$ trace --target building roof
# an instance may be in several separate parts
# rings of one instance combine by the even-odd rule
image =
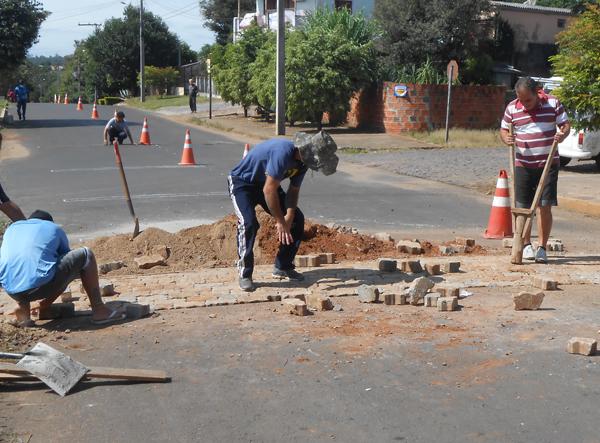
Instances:
[[[560,8],[548,7],[533,5],[518,3],[507,2],[499,1],[490,1],[490,4],[495,7],[500,9],[515,10],[530,12],[546,13],[570,15],[576,15],[571,9],[565,8]]]

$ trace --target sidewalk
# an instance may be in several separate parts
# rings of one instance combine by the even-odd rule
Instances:
[[[495,188],[499,170],[509,166],[482,160],[479,164],[471,162],[471,149],[444,149],[443,161],[440,157],[439,146],[408,137],[382,133],[370,133],[342,126],[332,127],[327,126],[323,128],[330,133],[340,149],[354,149],[368,153],[339,153],[341,161],[356,162],[378,167],[398,173],[464,186],[469,182],[471,188],[492,192]],[[212,119],[208,119],[208,103],[198,104],[198,113],[190,117],[188,107],[179,107],[165,108],[156,112],[183,121],[193,117],[206,121],[202,128],[215,132],[225,132],[228,136],[249,144],[251,148],[260,142],[275,137],[291,139],[297,131],[316,132],[316,128],[304,125],[286,126],[286,135],[276,137],[274,122],[251,116],[243,118],[243,108],[226,104],[219,100],[213,100]],[[577,162],[573,161],[565,168],[561,168],[558,188],[559,196],[559,207],[592,215],[600,215],[600,172],[593,161]],[[473,148],[490,153],[497,148]],[[445,177],[440,178],[440,167]],[[404,168],[396,167],[404,162]],[[431,171],[427,169],[435,167],[436,171]]]

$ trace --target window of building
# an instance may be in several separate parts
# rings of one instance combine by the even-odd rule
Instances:
[[[566,23],[566,19],[559,19],[558,18],[557,23],[558,28],[565,28]]]

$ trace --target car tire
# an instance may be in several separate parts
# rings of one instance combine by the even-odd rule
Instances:
[[[568,157],[566,157],[560,156],[560,166],[563,167],[567,166],[570,162],[572,159]],[[598,157],[596,157],[597,164],[598,166]],[[600,165],[599,166],[600,168]]]

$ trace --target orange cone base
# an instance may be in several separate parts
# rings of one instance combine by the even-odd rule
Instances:
[[[488,228],[482,236],[489,239],[496,239],[511,238],[513,237],[512,226],[512,216],[511,209],[506,207],[499,207],[493,206],[491,213]]]
[[[141,141],[137,144],[142,145],[151,145],[151,143],[149,142],[143,142]]]
[[[191,148],[184,148],[182,158],[180,163],[177,164],[181,165],[196,165],[194,158],[193,152]]]

